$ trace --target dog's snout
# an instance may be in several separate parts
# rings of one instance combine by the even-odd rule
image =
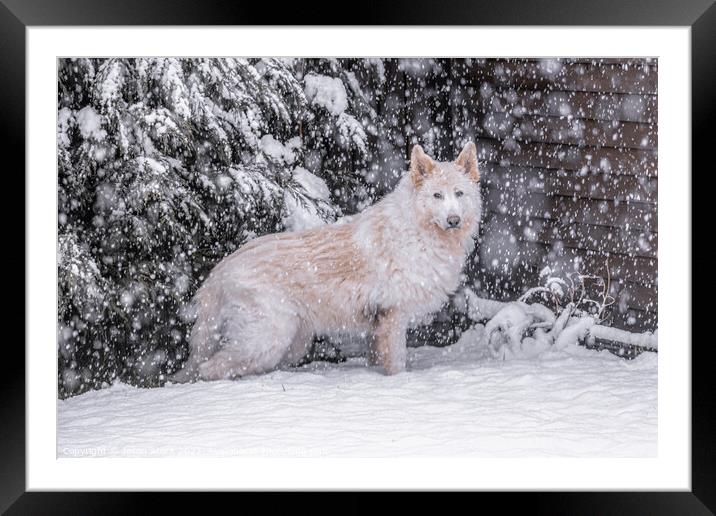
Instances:
[[[451,215],[447,217],[448,226],[452,228],[458,227],[460,223],[460,217],[456,215]]]

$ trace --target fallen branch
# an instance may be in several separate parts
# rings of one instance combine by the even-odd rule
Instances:
[[[594,325],[589,330],[589,336],[598,339],[642,348],[647,351],[658,351],[658,338],[656,332],[633,333],[616,328],[599,325]]]
[[[571,343],[580,343],[590,346],[596,342],[607,349],[613,350],[621,348],[637,348],[641,351],[658,352],[658,338],[656,332],[633,333],[628,331],[599,324],[602,316],[601,310],[595,317],[577,309],[571,301],[556,314],[540,303],[528,304],[522,301],[508,302],[501,302],[478,297],[471,289],[465,288],[454,300],[455,306],[475,322],[486,323],[485,339],[487,343],[497,331],[505,333],[506,339],[514,347],[537,330],[544,332],[536,336],[543,341],[550,342],[555,349],[562,349]],[[604,304],[608,304],[610,296],[604,295]]]

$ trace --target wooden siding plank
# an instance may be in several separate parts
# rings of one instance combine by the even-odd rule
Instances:
[[[552,245],[549,249],[544,262],[534,262],[534,266],[545,262],[552,265],[553,269],[574,270],[587,274],[602,275],[605,267],[607,255],[603,253],[597,253],[576,248],[562,247]],[[619,279],[646,286],[655,286],[658,277],[657,260],[643,257],[630,257],[622,255],[609,255],[609,267],[611,276],[614,280]]]
[[[478,117],[479,122],[475,128],[476,135],[503,140],[508,139],[528,143],[533,142],[601,147],[620,149],[657,149],[657,124],[595,120],[563,117],[523,115],[516,116],[508,112],[487,112]]]
[[[473,83],[479,85],[484,82],[496,86],[510,86],[520,89],[533,89],[640,94],[656,94],[658,85],[657,72],[648,65],[608,65],[595,65],[587,63],[571,63],[567,60],[546,59],[535,62],[513,59],[489,59],[472,61],[471,76]]]
[[[649,312],[636,309],[630,309],[625,312],[621,313],[615,310],[610,313],[611,316],[609,322],[613,326],[635,332],[652,331],[656,329],[658,325],[658,317],[656,312]]]
[[[513,190],[519,192],[534,192],[589,199],[640,202],[657,204],[658,184],[657,179],[644,176],[633,176],[599,173],[590,173],[584,174],[573,171],[546,169],[534,167],[506,167],[487,162],[480,164],[481,180],[486,187]]]
[[[500,164],[504,166],[527,166],[551,169],[561,169],[588,172],[605,172],[616,174],[657,177],[657,150],[629,150],[610,148],[597,148],[545,143],[530,143],[504,142],[491,138],[474,138],[478,149],[478,160]]]
[[[557,91],[527,90],[517,90],[513,88],[502,88],[491,90],[473,88],[474,92],[471,97],[472,115],[477,116],[483,113],[492,112],[526,116],[570,116],[576,118],[607,121],[616,121],[657,124],[657,97],[653,95],[623,94],[609,93]]]
[[[499,214],[491,214],[502,227],[509,227],[519,240],[540,242],[546,244],[553,244],[557,242],[564,246],[578,248],[591,251],[651,258],[658,258],[658,234],[654,232],[592,225],[579,223],[563,224],[541,218],[517,219]]]
[[[656,313],[658,306],[658,287],[656,284],[650,285],[643,285],[636,283],[624,281],[617,278],[613,284],[612,293],[615,299],[615,304],[618,311],[626,311],[626,307]]]
[[[536,217],[556,221],[562,224],[582,223],[600,226],[621,227],[627,229],[640,229],[654,232],[658,232],[658,211],[655,205],[636,203],[621,203],[584,199],[575,200],[569,197],[551,196],[542,193],[528,192],[521,194],[511,191],[486,188],[484,195],[484,204],[487,210],[504,215],[508,215],[517,218],[527,218]]]
[[[576,58],[568,58],[569,62],[583,63],[595,65],[622,65],[624,64],[642,66],[647,66],[656,71],[658,67],[658,59],[653,57],[651,58],[622,58],[594,57],[586,58],[578,57]]]
[[[557,59],[565,63],[576,63],[589,64],[597,66],[606,65],[635,65],[645,67],[649,67],[655,72],[658,67],[658,58],[654,57],[620,57],[616,58],[604,57],[566,57]],[[542,62],[546,58],[530,57],[519,58],[520,61],[538,63]],[[515,58],[500,58],[502,60]]]
[[[609,262],[610,274],[613,279],[620,279],[646,286],[656,285],[658,274],[657,259],[638,257],[629,257],[622,255],[609,255]],[[552,263],[560,264],[591,274],[602,274],[606,261],[606,255],[580,249],[566,247],[552,258]]]
[[[657,286],[658,272],[657,260],[652,258],[638,257],[630,257],[622,255],[608,255],[579,249],[534,242],[521,241],[511,252],[509,259],[515,263],[523,263],[538,270],[548,266],[559,275],[566,275],[566,273],[576,271],[584,274],[601,275],[605,274],[605,264],[608,256],[610,273],[613,281],[622,280],[651,288]],[[492,264],[481,264],[489,270]]]

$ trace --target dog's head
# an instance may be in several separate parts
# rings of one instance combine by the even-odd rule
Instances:
[[[480,195],[478,182],[480,178],[475,143],[469,142],[463,148],[456,160],[449,162],[437,162],[427,155],[419,145],[414,146],[411,154],[410,175],[416,190],[417,201],[421,211],[429,217],[430,221],[443,231],[463,233],[465,229],[474,227],[480,216]]]

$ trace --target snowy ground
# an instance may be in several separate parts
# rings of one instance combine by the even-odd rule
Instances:
[[[123,384],[58,401],[58,456],[351,456],[374,457],[399,456],[570,456],[615,457],[656,456],[657,444],[657,354],[644,353],[632,361],[575,346],[531,359],[492,360],[470,339],[446,348],[426,347],[409,350],[408,372],[389,377],[365,366],[365,359],[353,358],[342,364],[313,363],[303,367],[240,380],[168,386],[154,389],[138,389]]]

